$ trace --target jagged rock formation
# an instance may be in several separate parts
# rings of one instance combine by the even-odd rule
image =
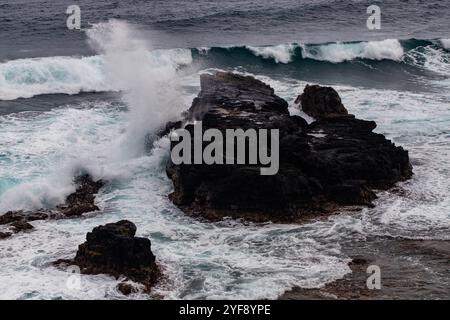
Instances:
[[[99,209],[95,204],[95,196],[104,184],[103,180],[94,181],[91,176],[86,174],[75,177],[74,182],[77,186],[76,191],[67,196],[65,203],[57,206],[55,209],[41,209],[34,211],[10,211],[0,216],[0,225],[5,225],[9,228],[9,232],[0,232],[0,239],[6,239],[14,233],[33,229],[33,226],[29,222],[39,220],[43,220],[55,218],[64,218],[81,216],[82,214],[94,211],[98,211]]]
[[[292,222],[337,211],[341,205],[371,205],[376,196],[373,189],[388,189],[397,182],[411,177],[412,171],[407,151],[395,145],[382,135],[373,132],[376,126],[375,122],[357,119],[348,113],[334,89],[308,85],[299,99],[305,112],[318,119],[309,125],[302,117],[289,115],[287,102],[275,95],[271,87],[253,78],[229,73],[219,72],[213,75],[205,74],[201,76],[201,91],[186,114],[186,129],[193,135],[194,127],[191,123],[195,120],[202,120],[203,131],[213,127],[223,132],[227,129],[279,129],[279,171],[274,175],[260,175],[259,165],[233,164],[174,164],[171,160],[166,167],[167,174],[174,184],[174,191],[169,197],[176,205],[189,214],[213,220],[228,216],[258,221]]]

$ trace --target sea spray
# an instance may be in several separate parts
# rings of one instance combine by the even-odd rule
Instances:
[[[442,43],[443,48],[450,50],[450,39],[440,39],[441,45]]]
[[[152,44],[142,38],[138,31],[126,22],[115,20],[111,20],[105,23],[94,24],[91,29],[87,30],[88,41],[92,48],[104,56],[104,65],[107,79],[116,87],[123,91],[123,99],[129,108],[127,129],[115,151],[119,161],[123,157],[130,159],[142,154],[145,149],[145,139],[147,134],[155,132],[166,122],[177,115],[182,106],[176,64],[161,64],[160,60],[152,59],[149,53]]]
[[[286,64],[292,61],[292,60],[296,46],[295,44],[290,44],[286,45],[279,45],[275,46],[259,47],[247,46],[246,48],[250,50],[254,54],[257,56],[261,56],[262,58],[267,59],[272,58],[277,63],[281,63]]]
[[[135,165],[134,159],[144,156],[146,135],[153,133],[172,117],[179,113],[178,108],[182,107],[177,72],[178,61],[190,62],[182,52],[173,52],[171,58],[161,59],[161,52],[151,55],[149,43],[139,38],[138,32],[124,22],[114,21],[97,24],[87,31],[90,44],[98,51],[103,73],[103,80],[109,87],[123,92],[123,99],[128,111],[124,113],[108,105],[96,104],[95,108],[88,106],[81,108],[61,108],[35,117],[33,123],[37,125],[38,134],[30,136],[25,131],[17,136],[17,142],[10,145],[11,140],[7,140],[5,154],[16,151],[20,154],[25,153],[31,159],[22,159],[27,163],[33,162],[33,166],[20,177],[19,171],[15,170],[15,180],[2,187],[0,195],[0,210],[38,209],[42,207],[51,207],[63,202],[66,196],[74,190],[73,177],[80,171],[91,173],[95,178],[126,180],[131,175]],[[11,117],[11,123],[20,126],[28,124],[31,119],[19,114]],[[113,130],[113,134],[97,131],[105,129],[105,125]],[[16,158],[15,162],[19,165],[20,161]]]
[[[317,45],[301,45],[303,58],[307,58],[320,61],[326,61],[334,63],[339,63],[356,59],[382,60],[385,59],[396,61],[400,61],[404,54],[404,50],[399,40],[393,39],[387,39],[382,41],[357,42],[351,43],[333,43]]]

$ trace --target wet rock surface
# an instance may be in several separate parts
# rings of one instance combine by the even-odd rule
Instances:
[[[304,92],[298,96],[295,102],[300,104],[303,111],[308,115],[316,119],[320,119],[344,116],[348,115],[348,111],[344,106],[337,92],[332,87],[322,87],[318,85],[308,85],[304,88]]]
[[[260,175],[260,165],[180,164],[168,163],[166,171],[174,186],[170,199],[186,213],[210,220],[216,220],[228,216],[256,221],[294,222],[335,212],[343,205],[371,205],[376,196],[373,189],[388,189],[397,182],[411,177],[412,169],[407,152],[379,134],[372,132],[376,127],[376,122],[357,119],[348,113],[334,89],[308,85],[299,100],[310,115],[319,117],[309,125],[302,117],[289,115],[287,102],[274,94],[274,90],[266,84],[253,78],[230,73],[218,72],[213,75],[207,74],[201,75],[201,91],[186,114],[188,124],[196,120],[202,120],[203,131],[213,127],[223,132],[227,129],[279,129],[279,171],[274,175]],[[193,140],[194,125],[189,124],[184,127],[190,132]]]
[[[98,211],[99,209],[95,204],[95,196],[104,184],[103,180],[94,181],[90,175],[85,174],[76,177],[74,180],[76,186],[76,191],[70,194],[66,199],[64,204],[56,206],[56,209],[41,209],[34,211],[10,211],[0,216],[0,225],[6,226],[10,232],[3,232],[0,235],[0,239],[4,239],[10,236],[14,233],[34,229],[30,222],[40,220],[64,218],[77,217],[89,212]]]
[[[157,282],[160,276],[160,271],[156,263],[156,259],[151,250],[151,243],[149,239],[135,236],[136,230],[136,226],[131,222],[126,220],[122,220],[117,222],[95,227],[92,231],[87,233],[86,241],[80,245],[74,259],[70,260],[57,260],[56,265],[76,265],[80,267],[82,273],[87,274],[108,274],[118,278],[125,277],[129,280],[143,284],[146,292],[150,291],[151,287]],[[124,282],[118,285],[118,289],[125,294],[129,294],[135,292],[134,286]]]
[[[104,182],[100,180],[95,182],[89,175],[83,175],[78,177],[74,180],[77,187],[76,191],[68,196],[64,205],[58,207],[62,214],[67,217],[80,216],[85,213],[94,211],[98,211],[100,209],[94,204],[95,196],[104,184]]]
[[[450,280],[448,276],[448,259],[450,252],[450,240],[418,240],[384,237],[372,237],[360,243],[343,244],[343,251],[354,259],[348,264],[352,272],[347,274],[342,278],[318,288],[309,289],[296,287],[279,297],[284,300],[327,299],[349,300],[356,299],[360,300],[381,299],[411,299],[415,300],[432,299],[447,299],[450,291]],[[379,288],[367,287],[368,278],[373,274],[372,269],[367,270],[369,266],[375,266],[379,268],[380,274]],[[373,283],[369,278],[369,283]]]

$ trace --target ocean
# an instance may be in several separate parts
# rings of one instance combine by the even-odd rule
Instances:
[[[393,238],[402,241],[433,241],[446,246],[450,238],[450,43],[450,3],[443,1],[328,1],[324,0],[232,1],[201,0],[193,2],[178,0],[152,1],[94,1],[0,0],[0,214],[9,210],[49,208],[62,202],[74,190],[73,175],[81,170],[108,181],[96,199],[101,211],[82,218],[32,222],[35,229],[32,233],[20,233],[0,242],[0,299],[125,299],[116,288],[118,280],[105,275],[81,275],[81,287],[73,288],[67,285],[68,274],[52,265],[54,260],[72,257],[88,231],[97,225],[127,219],[136,223],[138,235],[151,238],[153,250],[167,278],[154,289],[152,295],[132,294],[133,299],[275,299],[294,287],[309,288],[320,287],[351,272],[348,263],[355,253],[381,251]],[[291,114],[299,113],[293,102],[307,84],[331,85],[336,89],[348,110],[359,118],[377,121],[376,131],[409,151],[414,170],[413,179],[398,184],[397,191],[379,191],[375,207],[355,212],[345,209],[338,215],[302,225],[246,223],[229,219],[213,223],[201,222],[182,213],[167,197],[173,188],[164,170],[169,154],[169,140],[164,136],[147,149],[145,137],[188,108],[200,89],[199,74],[224,70],[253,76],[271,85],[277,94],[289,102]],[[382,252],[388,264],[402,266],[395,271],[399,277],[408,272],[404,267],[412,266],[424,289],[400,293],[401,297],[449,298],[450,280],[448,266],[421,254],[405,254],[390,247],[390,253]],[[68,30],[66,8],[74,3],[81,8],[81,30]],[[372,4],[381,7],[381,30],[368,30],[366,8]]]

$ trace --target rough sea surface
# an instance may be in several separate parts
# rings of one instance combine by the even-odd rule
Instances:
[[[354,255],[375,255],[388,276],[386,288],[381,297],[426,298],[450,298],[449,244],[450,232],[450,3],[443,1],[307,1],[303,0],[259,1],[92,1],[0,0],[0,213],[11,210],[53,207],[74,190],[73,175],[80,170],[110,181],[96,199],[101,211],[82,218],[32,222],[35,229],[32,233],[20,233],[0,242],[0,299],[125,299],[116,289],[118,280],[105,275],[81,276],[81,286],[70,286],[70,274],[51,265],[56,259],[72,257],[88,231],[97,225],[128,218],[137,225],[138,235],[151,238],[153,251],[168,277],[154,289],[154,297],[135,293],[131,298],[238,299],[277,298],[294,287],[317,288],[345,276],[351,271],[347,264]],[[392,190],[379,193],[375,208],[365,208],[361,211],[347,210],[330,218],[302,225],[278,224],[251,224],[230,220],[214,223],[202,223],[183,214],[166,198],[173,188],[165,173],[165,163],[169,155],[169,142],[167,137],[154,142],[150,150],[145,148],[145,136],[189,107],[199,90],[199,74],[216,70],[226,70],[254,76],[272,86],[277,94],[291,103],[291,113],[299,113],[292,103],[308,82],[335,86],[349,112],[378,124],[375,130],[409,150],[415,176]],[[77,4],[81,7],[82,30],[67,30],[67,5]],[[367,7],[372,4],[380,5],[382,15],[381,30],[366,29]]]

